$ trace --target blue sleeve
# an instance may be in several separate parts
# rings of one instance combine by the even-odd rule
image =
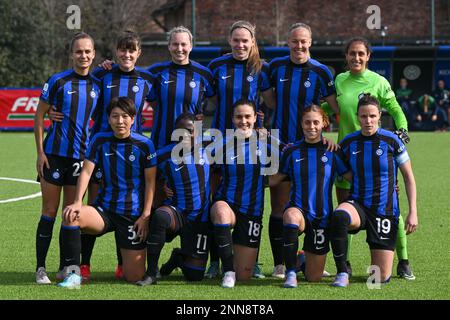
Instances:
[[[40,99],[47,103],[51,105],[55,105],[56,103],[56,96],[59,88],[58,87],[58,78],[55,76],[51,76],[46,82],[43,87],[41,94]]]
[[[146,160],[144,166],[146,168],[148,168],[153,167],[157,165],[156,155],[155,148],[153,142],[149,139],[147,139],[146,144],[148,151],[147,149]]]
[[[93,135],[95,136],[91,139],[84,158],[96,164],[96,166],[99,162],[99,155],[98,150],[100,149],[99,146],[99,142],[98,135]]]
[[[336,90],[332,75],[328,67],[324,66],[323,67],[323,68],[326,74],[326,77],[324,78],[321,77],[321,92],[322,96],[326,97],[336,93]]]
[[[271,85],[269,77],[269,65],[266,63],[264,63],[260,73],[260,80],[259,87],[261,91],[265,91],[271,88]]]

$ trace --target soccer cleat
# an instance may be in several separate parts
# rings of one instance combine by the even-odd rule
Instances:
[[[143,279],[139,281],[138,280],[135,284],[139,286],[144,286],[153,285],[157,284],[157,281],[156,277],[145,275]]]
[[[413,273],[410,265],[408,260],[401,260],[398,262],[397,269],[397,275],[401,278],[408,280],[415,280],[416,277],[415,277]]]
[[[283,286],[285,288],[296,288],[297,286],[297,276],[295,271],[290,271],[286,273],[286,280]]]
[[[349,260],[346,261],[346,262],[348,277],[351,278],[352,276],[352,268],[351,264]]]
[[[80,273],[82,277],[82,281],[85,282],[90,281],[91,279],[90,265],[85,265],[87,264],[80,266]]]
[[[253,268],[253,270],[252,277],[255,278],[260,279],[264,279],[265,277],[265,276],[262,272],[261,267],[260,269],[261,264],[257,263],[256,262]]]
[[[79,275],[75,273],[70,273],[64,280],[63,282],[58,283],[58,286],[61,287],[69,289],[80,289],[81,287],[82,277]]]
[[[335,279],[333,283],[332,282],[332,286],[337,287],[347,287],[349,284],[349,277],[348,273],[342,272],[337,274]]]
[[[217,277],[220,273],[220,262],[218,261],[211,261],[209,266],[205,274],[205,278],[207,278],[212,279]]]
[[[322,276],[323,277],[331,277],[331,275],[328,271],[324,270]]]
[[[233,288],[235,285],[236,280],[234,271],[227,271],[229,272],[225,272],[221,286],[224,288]]]
[[[47,275],[46,270],[44,267],[39,267],[36,273],[36,283],[39,284],[51,284],[51,282]]]
[[[180,267],[182,258],[180,254],[180,249],[175,247],[172,251],[170,256],[167,262],[161,266],[160,272],[161,276],[167,276],[171,274],[177,267]]]
[[[121,280],[119,279],[123,279],[123,269],[122,265],[117,265],[115,272],[115,278]]]
[[[280,264],[275,266],[273,271],[272,276],[273,277],[281,279],[284,279],[285,277],[285,266],[282,264]]]

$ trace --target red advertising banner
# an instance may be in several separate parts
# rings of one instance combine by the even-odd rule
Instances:
[[[33,129],[34,123],[34,116],[39,102],[39,98],[41,91],[40,89],[28,89],[24,88],[16,89],[7,89],[0,89],[0,130],[28,130]],[[51,123],[47,120],[44,124],[47,126]]]
[[[9,130],[14,131],[27,130],[33,130],[34,124],[34,116],[39,102],[39,98],[41,93],[41,89],[34,89],[20,88],[16,89],[0,88],[0,130]],[[143,127],[145,131],[149,131],[151,129],[153,122],[153,109],[146,103],[141,114],[145,120]],[[45,125],[47,128],[50,124],[50,121],[46,120]]]

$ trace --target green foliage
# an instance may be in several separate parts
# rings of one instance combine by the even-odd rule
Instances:
[[[450,260],[450,253],[448,249],[450,218],[448,214],[448,165],[450,161],[450,133],[417,133],[413,132],[408,147],[417,183],[419,224],[418,231],[408,237],[409,258],[417,279],[410,282],[394,276],[390,283],[379,290],[369,290],[366,285],[366,270],[370,262],[364,231],[354,237],[351,258],[354,276],[349,287],[345,289],[330,288],[331,278],[327,278],[317,284],[308,284],[301,275],[298,289],[288,289],[281,288],[282,281],[268,277],[272,271],[272,259],[266,226],[263,231],[260,259],[266,279],[258,280],[254,279],[247,283],[240,283],[232,290],[221,289],[219,279],[207,280],[194,284],[185,282],[179,270],[166,279],[162,279],[153,288],[142,288],[115,280],[113,274],[116,263],[114,239],[111,233],[97,240],[92,260],[93,281],[78,290],[65,290],[54,286],[38,286],[34,284],[35,254],[35,231],[40,214],[41,198],[3,204],[0,203],[0,244],[0,299],[69,299],[73,300],[138,299],[184,300],[189,299],[259,300],[290,299],[294,300],[317,299],[405,300],[428,299],[449,299],[450,272],[447,267]],[[10,177],[34,180],[36,176],[34,139],[31,133],[0,133],[0,177]],[[0,181],[0,200],[39,192],[39,185]],[[50,278],[54,281],[59,259],[58,237],[60,218],[58,216],[47,261]],[[166,245],[159,263],[166,262],[173,246],[178,246],[179,240]],[[401,183],[400,200],[403,217],[407,214],[405,188]],[[270,209],[268,190],[267,192],[264,225],[267,226]],[[333,274],[335,270],[331,253],[329,253],[326,269]],[[336,140],[336,134],[331,134],[331,138]],[[395,258],[394,269],[397,262]]]

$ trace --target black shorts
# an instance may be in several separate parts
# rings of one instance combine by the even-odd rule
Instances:
[[[305,213],[302,211],[303,216],[305,221],[305,229],[304,231],[305,235],[304,239],[303,250],[318,255],[323,255],[327,254],[330,250],[330,238],[329,229],[320,227],[320,221],[314,222],[310,221]]]
[[[251,216],[245,215],[234,209],[233,206],[229,206],[235,214],[236,219],[236,223],[233,229],[232,237],[233,241],[233,244],[237,244],[248,247],[253,248],[259,248],[260,244],[263,226],[262,223],[262,216]]]
[[[369,245],[370,249],[375,250],[377,249],[395,251],[397,238],[398,226],[398,218],[391,216],[381,216],[357,202],[353,200],[345,201],[352,205],[356,210],[360,216],[361,224],[359,229],[348,232],[351,234],[355,234],[359,232],[359,230],[366,230],[366,241]]]
[[[82,169],[83,160],[76,159],[58,156],[56,155],[46,154],[49,163],[50,169],[49,169],[44,165],[43,169],[44,179],[48,182],[52,184],[60,186],[69,185],[76,185],[77,181]],[[39,176],[37,179],[38,183],[40,181]]]
[[[183,212],[174,206],[169,206],[174,214],[177,228],[174,232],[168,232],[166,235],[166,242],[170,242],[178,236],[180,236],[181,250],[181,254],[197,259],[207,260],[211,241],[211,223],[208,221],[204,222],[196,221],[192,221],[187,219],[188,214]]]
[[[98,165],[96,165],[90,179],[90,183],[99,184],[100,184],[103,178],[103,174],[102,171]]]
[[[146,241],[140,242],[137,238],[137,234],[133,228],[135,223],[139,217],[137,216],[131,216],[119,215],[103,209],[99,206],[95,206],[95,208],[101,216],[105,224],[105,227],[103,231],[99,236],[110,232],[115,231],[115,237],[118,244],[119,248],[131,250],[142,250],[146,248]]]

